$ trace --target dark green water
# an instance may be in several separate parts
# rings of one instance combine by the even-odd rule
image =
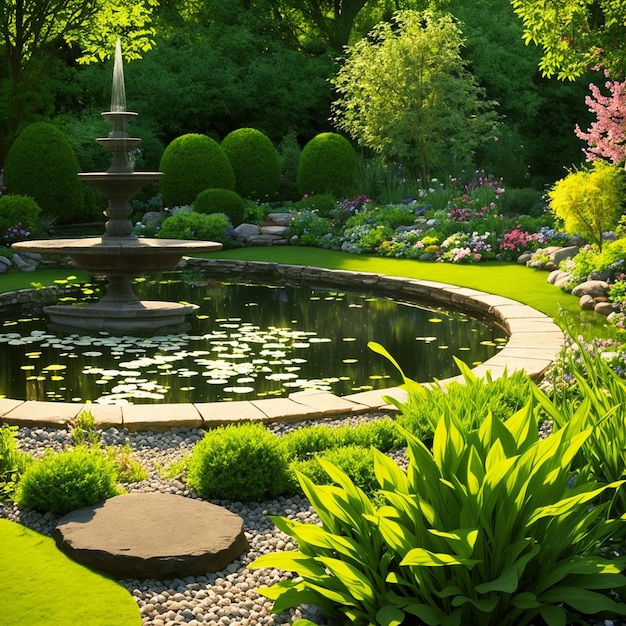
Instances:
[[[188,332],[156,337],[63,336],[48,332],[42,314],[27,314],[3,320],[0,329],[0,392],[6,397],[35,400],[111,403],[174,402],[203,402],[278,397],[305,389],[324,389],[339,395],[400,384],[401,378],[391,364],[366,346],[370,340],[381,344],[398,360],[407,375],[415,380],[426,381],[458,374],[452,355],[471,365],[486,361],[504,345],[501,332],[459,313],[430,309],[361,294],[290,287],[193,282],[174,274],[138,284],[137,293],[143,299],[192,302],[201,306]]]

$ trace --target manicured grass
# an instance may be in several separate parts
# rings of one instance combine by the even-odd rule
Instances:
[[[57,549],[53,540],[16,523],[0,518],[0,571],[4,573],[0,594],[0,606],[2,610],[2,623],[13,626],[87,625],[92,626],[139,626],[141,622],[140,609],[128,591],[115,581],[74,562]]]
[[[83,270],[67,269],[40,269],[33,272],[11,272],[0,275],[0,292],[5,292],[31,288],[35,285],[49,286],[54,284],[58,281],[63,281],[71,276],[76,277],[76,282],[87,282],[91,279],[89,272]]]

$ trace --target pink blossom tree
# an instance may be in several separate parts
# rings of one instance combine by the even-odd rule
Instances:
[[[596,119],[585,133],[577,124],[575,128],[575,135],[588,143],[589,148],[583,150],[588,160],[606,159],[615,164],[622,164],[626,159],[626,81],[622,82],[607,80],[605,86],[611,95],[604,95],[597,86],[592,83],[589,86],[592,95],[586,97],[585,101],[591,113],[595,114]],[[605,76],[609,79],[609,74],[605,70]]]

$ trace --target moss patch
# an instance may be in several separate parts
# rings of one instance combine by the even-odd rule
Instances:
[[[56,548],[53,540],[16,523],[0,518],[0,569],[4,574],[0,597],[2,609],[2,622],[14,626],[47,626],[53,624],[82,624],[92,626],[138,626],[142,623],[139,607],[126,589],[113,580],[92,571],[74,562]]]

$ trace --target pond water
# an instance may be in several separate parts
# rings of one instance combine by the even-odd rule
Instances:
[[[187,332],[153,337],[61,335],[48,331],[43,314],[36,311],[0,317],[0,394],[14,399],[107,403],[204,402],[281,397],[303,389],[321,389],[340,395],[401,384],[401,376],[387,360],[367,348],[369,340],[382,344],[396,359],[410,378],[422,381],[444,378],[458,374],[453,355],[472,366],[491,358],[506,342],[501,332],[461,313],[423,307],[379,297],[336,291],[313,290],[303,287],[248,285],[217,282],[172,272],[155,279],[139,281],[135,290],[142,299],[192,302],[201,306]]]

